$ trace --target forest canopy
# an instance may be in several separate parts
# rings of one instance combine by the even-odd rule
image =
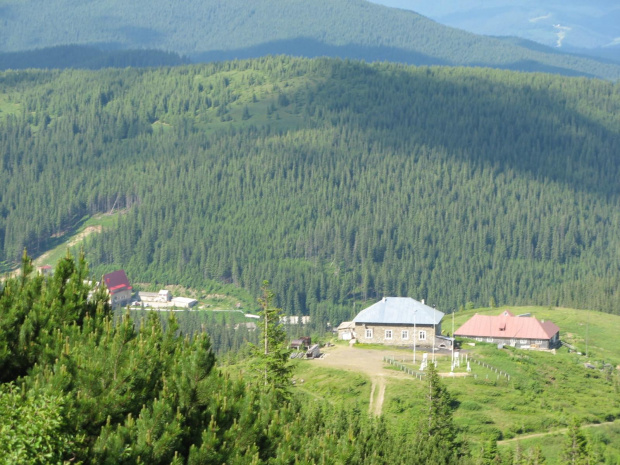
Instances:
[[[115,0],[81,3],[65,0],[49,0],[45,2],[30,0],[3,0],[0,4],[0,52],[17,52],[63,45],[86,45],[107,50],[138,49],[154,49],[170,51],[189,57],[196,62],[242,59],[281,54],[310,57],[328,56],[369,61],[388,61],[420,65],[481,66],[526,71],[533,71],[594,77],[615,80],[620,79],[620,65],[611,61],[578,55],[572,55],[529,41],[502,40],[495,37],[483,36],[444,26],[413,12],[378,5],[362,0],[255,0],[249,5],[245,0],[135,0],[131,2]]]
[[[407,295],[449,310],[471,303],[564,305],[617,312],[620,307],[619,128],[620,88],[612,82],[485,69],[418,67],[323,59],[272,58],[160,69],[25,71],[0,73],[0,261],[7,270],[17,262],[24,247],[37,256],[49,243],[90,216],[113,211],[118,220],[86,244],[86,255],[97,273],[123,267],[133,280],[199,286],[207,280],[234,283],[258,295],[261,280],[270,279],[277,297],[276,305],[291,314],[311,314],[316,322],[334,322],[350,317],[352,301],[379,298],[385,295]]]

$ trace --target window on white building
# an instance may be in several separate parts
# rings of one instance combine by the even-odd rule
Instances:
[[[366,339],[372,339],[373,337],[373,330],[371,329],[366,329],[365,335]]]
[[[392,339],[392,330],[385,330],[385,339]]]
[[[483,341],[483,338],[481,337],[476,337],[476,341],[481,342]]]
[[[401,335],[401,339],[406,340],[404,339],[409,339],[409,331],[407,330],[402,330]]]
[[[491,337],[487,337],[486,341],[489,342],[493,342],[493,338]]]
[[[421,331],[423,330],[419,331],[419,340],[426,340],[426,331]]]

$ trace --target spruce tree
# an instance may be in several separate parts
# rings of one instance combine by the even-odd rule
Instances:
[[[587,438],[581,430],[579,420],[573,418],[566,434],[566,438],[562,452],[562,459],[563,463],[573,465],[589,465],[591,462]]]
[[[430,362],[425,381],[426,403],[426,415],[422,418],[411,454],[405,461],[414,464],[440,463],[445,464],[458,463],[460,458],[463,454],[461,443],[457,437],[457,429],[453,421],[452,398],[440,379],[434,364]]]
[[[255,361],[255,365],[261,374],[262,382],[267,390],[275,390],[279,396],[287,397],[289,381],[292,367],[289,361],[290,351],[286,343],[287,336],[284,327],[279,323],[282,315],[282,310],[273,306],[274,292],[270,289],[268,281],[264,281],[261,290],[261,296],[258,300],[261,309],[259,313],[261,320],[259,345],[252,345]]]

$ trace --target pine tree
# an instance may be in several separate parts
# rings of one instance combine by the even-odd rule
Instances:
[[[458,463],[460,458],[463,454],[461,442],[457,438],[457,429],[453,422],[452,407],[452,399],[446,388],[440,380],[435,366],[432,362],[428,367],[426,378],[426,393],[427,413],[419,425],[419,432],[417,436],[410,456],[406,458],[405,462],[415,464],[439,463],[446,464]]]
[[[540,446],[536,446],[535,448],[530,450],[529,455],[527,459],[527,465],[543,465],[547,464],[546,459],[542,453]]]
[[[282,314],[282,310],[273,306],[274,292],[270,289],[268,281],[264,281],[261,290],[262,294],[258,301],[261,309],[259,313],[262,319],[261,324],[260,345],[253,346],[256,366],[261,373],[265,388],[269,390],[274,389],[280,396],[287,397],[289,381],[292,367],[289,361],[290,351],[287,346],[286,341],[287,337],[284,328],[280,323],[280,318]]]
[[[566,438],[564,446],[562,450],[562,457],[563,463],[574,465],[588,465],[591,463],[587,439],[580,428],[580,422],[574,417],[566,434]]]
[[[426,380],[427,384],[427,415],[425,429],[425,433],[430,437],[437,437],[441,438],[442,442],[452,445],[456,444],[457,431],[453,422],[452,411],[452,399],[447,389],[441,381],[437,372],[434,363],[429,363]]]

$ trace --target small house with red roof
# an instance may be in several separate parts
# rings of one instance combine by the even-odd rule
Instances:
[[[470,338],[482,342],[510,345],[519,348],[527,348],[550,349],[558,347],[560,343],[559,332],[559,327],[550,321],[539,320],[527,314],[518,316],[513,315],[510,311],[506,310],[496,316],[475,314],[453,334],[456,336]]]
[[[112,307],[121,306],[130,302],[133,294],[133,290],[131,285],[124,270],[118,270],[111,273],[104,275],[103,280],[110,296],[110,303]]]
[[[47,264],[46,265],[40,266],[37,269],[39,274],[43,275],[44,276],[51,276],[53,273],[53,269],[51,265]]]

